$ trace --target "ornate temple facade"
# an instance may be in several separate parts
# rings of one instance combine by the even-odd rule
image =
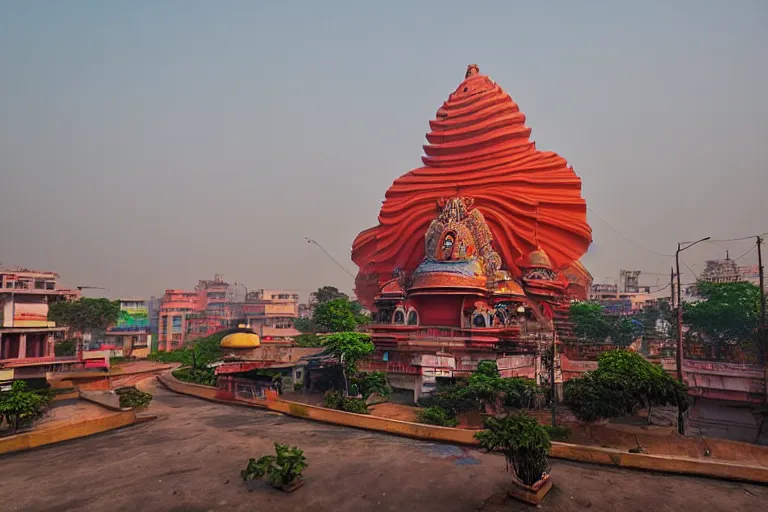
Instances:
[[[433,390],[437,379],[467,376],[482,359],[496,359],[503,376],[541,377],[540,355],[552,342],[558,321],[572,298],[585,299],[593,279],[578,261],[592,242],[580,180],[562,156],[537,150],[517,104],[494,82],[471,64],[462,83],[436,113],[424,147],[423,166],[398,178],[387,192],[379,216],[379,225],[359,233],[352,246],[352,260],[357,264],[356,293],[362,304],[375,313],[371,330],[377,353],[362,365],[363,369],[387,371],[394,386],[414,390],[414,399]]]

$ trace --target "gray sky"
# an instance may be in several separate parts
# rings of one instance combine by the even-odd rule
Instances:
[[[466,2],[440,1],[219,2],[182,0],[117,2],[0,0],[0,167],[1,263],[58,270],[64,284],[108,286],[113,296],[161,294],[165,288],[191,288],[197,280],[218,273],[252,287],[283,287],[305,294],[326,283],[351,291],[352,280],[303,237],[314,238],[354,273],[348,250],[357,232],[374,225],[385,190],[396,177],[419,165],[429,120],[462,79],[467,64],[476,63],[520,104],[539,148],[556,151],[570,161],[581,179],[588,206],[626,236],[654,252],[673,253],[677,242],[701,237],[732,238],[768,231],[768,29],[768,3],[763,0]],[[617,277],[620,267],[668,274],[672,259],[647,252],[621,238],[590,213],[594,243],[584,262],[598,281]],[[697,272],[705,259],[725,253],[721,247],[705,243],[686,253],[685,261]],[[732,258],[748,251],[750,242],[728,243]],[[755,263],[754,251],[739,262]]]

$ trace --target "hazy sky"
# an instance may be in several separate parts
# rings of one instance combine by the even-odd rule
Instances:
[[[220,273],[251,288],[282,287],[306,293],[326,283],[351,291],[353,280],[303,237],[314,238],[354,273],[348,252],[356,233],[375,224],[385,190],[396,177],[419,165],[429,120],[462,79],[467,64],[474,63],[509,92],[527,116],[537,147],[564,155],[581,178],[587,205],[630,239],[660,254],[674,252],[677,241],[710,236],[719,239],[768,232],[768,4],[765,0],[577,1],[258,1],[60,1],[0,0],[0,261],[4,264],[58,270],[64,284],[107,286],[112,296],[161,294],[165,288],[192,288],[198,279]],[[589,213],[595,242],[583,260],[598,281],[617,278],[620,267],[668,274],[673,259],[649,253],[623,239]],[[685,253],[685,261],[698,273],[706,258],[725,254],[721,246],[705,243]],[[751,242],[728,243],[733,258],[747,251]],[[755,250],[739,262],[755,263]],[[657,275],[640,281],[655,285]]]

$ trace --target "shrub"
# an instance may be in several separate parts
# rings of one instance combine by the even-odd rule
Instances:
[[[523,413],[501,418],[488,417],[485,422],[486,430],[476,433],[475,436],[480,443],[481,447],[489,451],[498,450],[504,453],[507,469],[524,484],[530,486],[539,480],[549,468],[547,457],[547,453],[551,446],[550,438],[546,430],[537,423],[536,419]]]
[[[0,393],[0,420],[3,416],[10,427],[11,434],[15,434],[19,427],[30,424],[35,421],[43,417],[47,408],[53,397],[53,392],[49,389],[45,389],[37,391],[29,389],[28,385],[23,381],[17,380],[12,383],[11,390]]]
[[[545,425],[544,427],[548,434],[551,440],[562,442],[567,441],[571,433],[571,429],[565,426],[559,426]]]
[[[180,380],[207,386],[215,387],[217,383],[218,378],[215,374],[215,370],[211,368],[200,368],[196,369],[190,368],[184,368],[171,372],[173,376]]]
[[[341,409],[343,403],[344,397],[344,393],[339,390],[328,390],[324,395],[324,407],[334,409]]]
[[[305,333],[293,337],[294,345],[298,347],[322,347],[322,339],[317,335],[313,333]]]
[[[419,410],[417,413],[417,421],[421,423],[440,426],[451,427],[455,427],[459,422],[454,413],[438,406],[432,406]]]
[[[658,365],[651,363],[638,354],[624,350],[612,350],[602,354],[598,361],[598,369],[582,377],[568,381],[565,386],[565,402],[573,411],[577,418],[583,421],[594,421],[598,419],[615,417],[635,413],[639,407],[645,407],[648,411],[648,421],[650,422],[652,407],[656,406],[675,405],[684,411],[688,405],[686,387],[671,377]]]
[[[290,447],[276,443],[274,443],[276,456],[268,455],[262,456],[258,461],[254,458],[250,458],[245,469],[241,471],[241,475],[244,481],[252,480],[266,476],[267,480],[274,486],[279,487],[290,485],[302,476],[302,472],[308,465],[306,457],[303,455],[303,451],[297,447]]]
[[[154,395],[144,392],[132,387],[128,388],[122,388],[115,391],[119,398],[119,404],[121,408],[129,408],[138,409],[148,407]]]
[[[77,339],[67,339],[62,341],[55,343],[54,347],[54,351],[55,355],[59,357],[66,356],[71,356],[76,355],[77,343]]]
[[[504,406],[508,408],[517,409],[528,409],[534,406],[537,397],[541,392],[533,379],[521,378],[506,378],[501,380],[501,388],[503,395]]]
[[[356,398],[344,398],[341,405],[341,410],[348,412],[360,414],[368,414],[368,405],[364,399]]]
[[[359,390],[363,397],[367,399],[371,394],[375,393],[383,397],[388,397],[392,394],[392,389],[389,383],[385,372],[376,371],[376,372],[358,374],[352,381],[355,384],[357,384]]]

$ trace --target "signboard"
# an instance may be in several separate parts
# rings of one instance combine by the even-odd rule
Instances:
[[[17,302],[14,305],[13,320],[13,327],[49,327],[49,323],[47,319],[48,311],[48,304],[44,303],[35,303]]]
[[[144,330],[148,329],[150,325],[149,320],[148,309],[145,307],[134,307],[132,308],[121,308],[118,319],[117,326],[112,330],[123,331],[131,331]]]

